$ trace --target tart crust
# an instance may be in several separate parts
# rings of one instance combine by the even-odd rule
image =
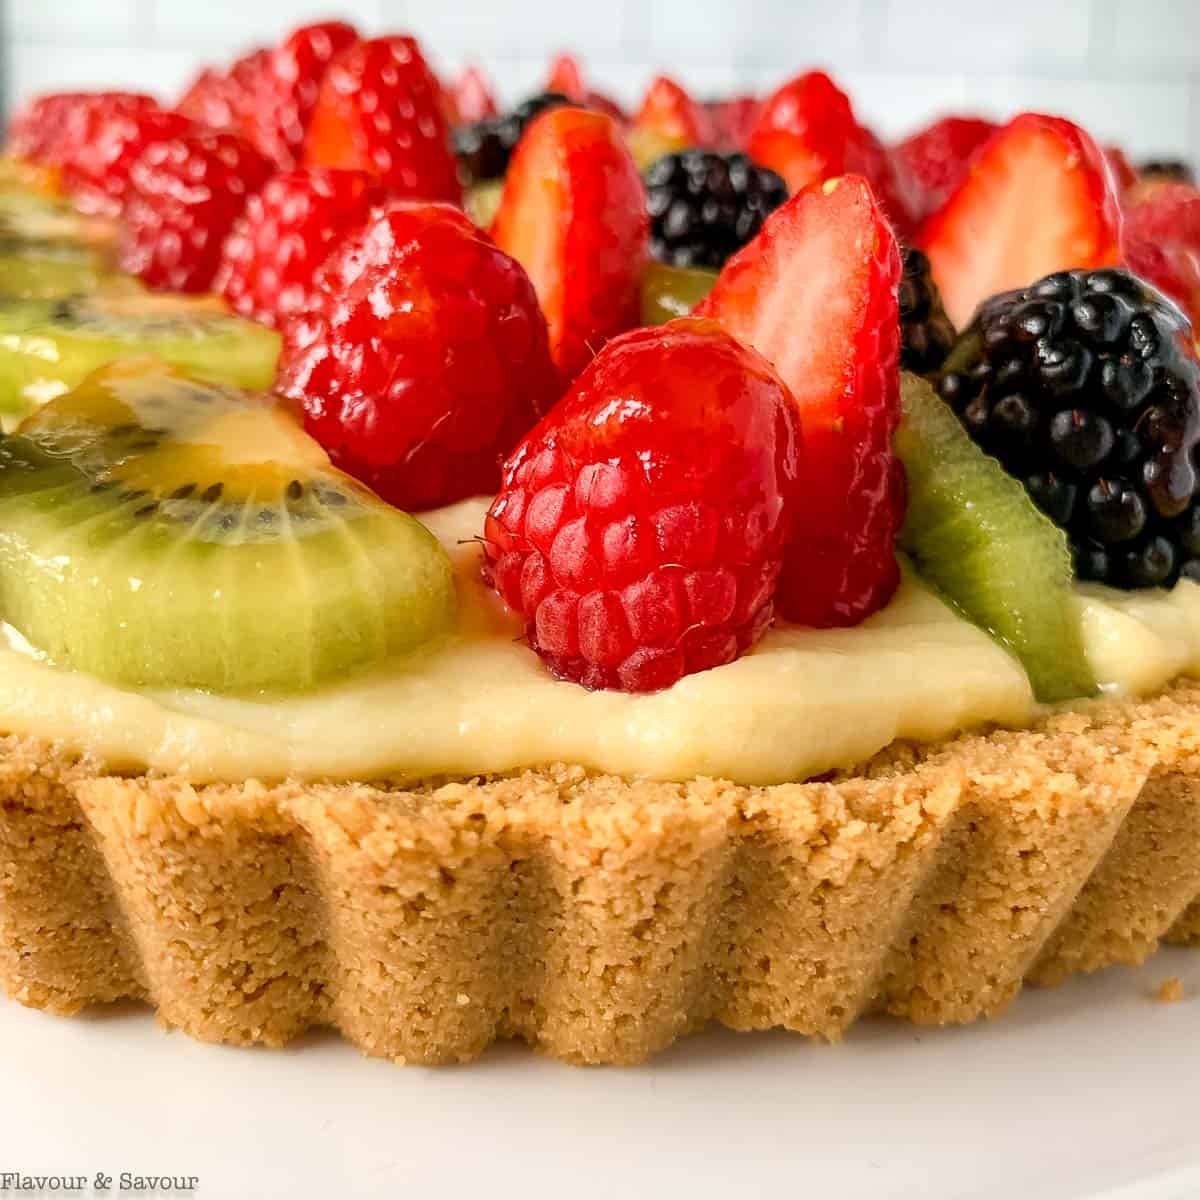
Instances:
[[[0,738],[0,985],[21,1003],[63,1014],[128,996],[149,1001],[166,1023],[205,1041],[280,1045],[312,1026],[332,1026],[369,1054],[422,1064],[472,1059],[496,1038],[519,1037],[556,1058],[582,1063],[635,1063],[712,1020],[742,1031],[776,1026],[836,1040],[860,1014],[880,1010],[926,1024],[966,1022],[1001,1012],[1025,983],[1048,984],[1114,963],[1139,963],[1164,939],[1200,945],[1200,683],[1180,683],[1150,701],[1097,703],[1053,715],[1029,731],[980,733],[930,747],[895,746],[857,772],[803,784],[751,789],[707,778],[675,783],[627,781],[560,765],[501,778],[446,781],[416,788],[286,782],[193,787],[181,779],[116,775],[34,739]]]

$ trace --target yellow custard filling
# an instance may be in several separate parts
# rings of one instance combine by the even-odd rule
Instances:
[[[1037,712],[1030,685],[1017,661],[909,576],[888,608],[855,629],[826,631],[777,626],[752,652],[733,664],[685,678],[665,692],[645,696],[592,691],[552,678],[520,639],[521,624],[479,580],[478,532],[487,502],[475,499],[423,517],[454,557],[462,611],[454,634],[419,653],[301,696],[243,699],[192,691],[130,692],[39,661],[10,629],[0,641],[0,729],[40,737],[97,755],[114,768],[148,768],[187,776],[196,782],[283,777],[358,779],[482,774],[562,761],[629,776],[679,780],[706,774],[746,784],[772,784],[860,763],[898,738],[936,740],[981,723],[1024,724]],[[1136,694],[1153,691],[1181,673],[1200,672],[1200,586],[1184,581],[1170,592],[1124,593],[1081,587],[1078,602],[1089,657],[1106,691]]]

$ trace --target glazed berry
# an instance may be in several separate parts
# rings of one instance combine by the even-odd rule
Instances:
[[[98,119],[158,111],[160,106],[152,97],[143,94],[116,92],[76,92],[72,93],[54,93],[37,97],[15,115],[9,129],[7,152],[16,158],[48,166],[58,166],[75,155],[86,142]]]
[[[1023,484],[1045,513],[1069,535],[1079,576],[1124,588],[1170,586],[1181,574],[1200,575],[1200,522],[1195,454],[1200,443],[1200,370],[1188,321],[1172,303],[1138,278],[1122,270],[1062,272],[987,301],[952,353],[939,388],[973,438]]]
[[[586,366],[609,337],[639,325],[641,280],[648,251],[648,225],[643,184],[615,120],[601,113],[571,107],[554,109],[535,118],[514,156],[492,227],[495,242],[524,266],[536,290],[549,329],[551,354],[564,379],[571,380]]]
[[[973,155],[970,168],[944,204],[924,223],[916,242],[927,255],[947,313],[957,329],[968,324],[981,301],[1058,270],[1103,268],[1120,262],[1120,208],[1111,175],[1102,151],[1085,131],[1063,119],[1026,112],[992,135]]]
[[[337,55],[326,70],[304,140],[304,165],[363,170],[375,176],[397,198],[459,202],[461,194],[439,83],[426,63],[415,39],[403,35],[357,41]]]
[[[503,482],[484,525],[488,575],[501,596],[525,618],[527,640],[555,674],[590,688],[643,692],[667,688],[685,675],[729,663],[754,644],[767,628],[795,490],[799,433],[788,391],[765,361],[710,323],[685,319],[611,340],[577,381],[568,396],[539,423],[505,464]]]
[[[279,327],[291,316],[309,310],[316,302],[314,275],[340,237],[366,222],[372,208],[383,203],[387,194],[364,172],[315,168],[303,168],[273,175],[261,190],[251,195],[223,245],[220,265],[212,286],[239,313]]]
[[[152,142],[131,168],[122,226],[120,253],[121,268],[156,288],[181,291],[208,291],[218,265],[223,242],[252,193],[260,188],[272,170],[268,162],[244,140],[233,134],[196,130],[171,139]]]
[[[930,374],[940,368],[955,341],[955,331],[942,306],[939,292],[933,280],[928,259],[920,250],[910,247],[903,251],[903,270],[898,296],[901,337],[900,363],[903,369],[919,374]]]
[[[492,88],[486,76],[478,66],[470,65],[463,70],[450,89],[450,94],[454,111],[455,125],[470,125],[499,115]]]
[[[1122,241],[1126,265],[1134,272],[1147,280],[1182,306],[1195,325],[1200,315],[1200,190],[1186,183],[1166,182],[1149,189],[1125,208]]]
[[[874,134],[858,122],[847,95],[824,72],[812,71],[790,80],[764,101],[756,113],[746,144],[746,151],[753,161],[772,169],[782,176],[792,194],[814,183],[852,173],[867,178],[896,228],[907,235],[912,222],[912,201],[893,160]]]
[[[904,511],[904,480],[891,443],[899,420],[899,321],[897,293],[901,270],[896,238],[868,182],[859,176],[811,185],[770,216],[758,236],[731,259],[695,313],[715,317],[730,333],[768,358],[791,391],[804,435],[804,459],[795,527],[785,555],[777,602],[780,614],[791,622],[820,627],[854,625],[888,603],[900,580],[893,548]]]
[[[773,171],[756,165],[743,153],[726,154],[695,149],[661,156],[648,168],[645,178],[651,226],[650,250],[656,260],[676,266],[717,268],[758,233],[767,215],[787,200],[787,184]]]
[[[626,134],[634,157],[640,167],[647,168],[659,158],[689,148],[715,148],[716,130],[708,110],[692,98],[681,85],[669,77],[660,75],[652,80]]]
[[[924,217],[941,206],[964,177],[973,153],[998,129],[994,123],[980,118],[947,115],[909,137],[896,148],[897,159],[914,182],[917,192],[916,216]]]
[[[535,117],[548,110],[570,104],[568,98],[560,93],[544,92],[531,97],[501,116],[484,118],[456,129],[454,133],[454,146],[461,170],[468,181],[474,183],[501,178],[507,170],[513,151],[525,130]]]
[[[242,132],[259,151],[284,171],[295,167],[300,159],[305,135],[327,69],[335,56],[359,39],[354,27],[343,21],[326,21],[299,27],[269,53],[255,82],[242,125]]]
[[[182,136],[196,129],[195,123],[182,113],[157,109],[101,109],[90,114],[78,146],[62,163],[62,181],[64,189],[81,211],[115,217],[122,212],[129,191],[132,168],[152,144]]]
[[[560,394],[548,353],[546,327],[531,283],[521,267],[489,241],[458,209],[445,205],[400,204],[389,207],[339,244],[319,273],[312,308],[286,327],[277,387],[302,406],[307,427],[341,469],[361,480],[389,502],[410,511],[437,507],[466,497],[495,492],[502,459]]]
[[[267,67],[270,51],[261,46],[239,58],[226,70],[205,67],[190,85],[176,106],[176,110],[213,130],[242,134],[253,105],[260,78]]]

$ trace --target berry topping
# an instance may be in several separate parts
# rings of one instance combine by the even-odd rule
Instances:
[[[246,204],[248,196],[262,186],[270,172],[270,165],[246,142],[234,134],[196,130],[174,138],[152,142],[131,168],[119,251],[122,269],[139,276],[153,287],[187,292],[208,290],[219,262],[223,241]]]
[[[449,206],[399,204],[385,210],[339,244],[319,273],[312,309],[288,324],[278,380],[279,389],[302,405],[308,429],[341,468],[402,509],[421,510],[496,490],[501,460],[558,396],[558,383],[549,358],[545,325],[532,285],[519,265],[489,242],[460,211]]]
[[[706,106],[712,126],[714,148],[729,150],[744,150],[761,105],[758,97],[751,95],[741,95],[711,102]]]
[[[649,164],[662,155],[690,147],[707,147],[714,144],[715,130],[707,110],[696,102],[678,83],[666,76],[658,76],[650,84],[628,132],[631,149],[638,164]]]
[[[742,153],[727,154],[693,149],[660,157],[646,172],[647,203],[651,221],[650,251],[657,260],[672,265],[718,267],[757,234],[768,214],[787,200],[787,185],[773,170],[756,166]]]
[[[956,336],[955,330],[945,313],[936,285],[933,281],[928,260],[921,251],[910,247],[903,251],[903,270],[898,296],[901,333],[900,361],[902,368],[917,374],[927,375],[939,369],[953,346]]]
[[[97,122],[121,115],[134,115],[158,110],[159,106],[153,98],[144,94],[113,92],[80,92],[76,93],[54,93],[38,97],[14,116],[9,129],[7,152],[15,158],[55,167],[73,157],[91,136]]]
[[[299,161],[307,128],[327,67],[337,54],[357,41],[358,36],[352,25],[339,21],[327,21],[304,26],[296,30],[268,55],[258,76],[243,123],[242,132],[260,152],[282,169],[291,169]]]
[[[920,191],[916,215],[921,218],[941,206],[964,177],[971,157],[977,148],[985,142],[998,127],[992,122],[976,117],[950,116],[940,119],[908,138],[896,148],[896,155]]]
[[[868,179],[888,214],[901,230],[909,228],[911,203],[890,155],[873,134],[857,122],[848,98],[824,72],[814,71],[800,76],[787,83],[766,100],[758,112],[747,141],[746,151],[755,162],[769,167],[782,176],[793,193],[813,183],[853,172]]]
[[[804,431],[804,459],[795,531],[787,550],[776,604],[787,620],[820,627],[856,624],[888,602],[900,579],[892,548],[903,511],[903,481],[890,444],[899,416],[898,371],[900,258],[894,235],[866,180],[848,176],[808,187],[770,216],[758,236],[726,264],[713,290],[695,311],[716,318],[735,336],[770,360],[791,390]]]
[[[620,107],[610,96],[592,89],[586,84],[581,66],[574,56],[562,53],[552,63],[544,91],[565,94],[573,105],[590,108],[603,113],[623,123],[626,118]]]
[[[498,110],[492,89],[485,75],[476,65],[467,67],[453,84],[450,92],[456,125],[472,124],[496,116]]]
[[[220,267],[212,284],[215,291],[222,293],[237,312],[280,327],[289,316],[310,310],[316,302],[314,275],[338,239],[366,221],[372,209],[387,198],[372,177],[362,172],[317,168],[302,168],[272,176],[261,190],[251,196],[223,246]]]
[[[129,189],[132,168],[152,144],[182,136],[196,129],[195,123],[182,113],[157,109],[110,109],[98,108],[90,116],[84,136],[77,147],[62,163],[62,184],[77,207],[84,212],[116,217],[123,210]]]
[[[578,374],[609,337],[635,326],[639,318],[641,273],[647,256],[648,228],[643,184],[615,121],[603,114],[571,107],[547,111],[533,122],[515,153],[492,229],[497,244],[521,263],[529,273],[548,323],[552,358],[567,380]]]
[[[769,624],[797,471],[798,427],[788,391],[765,361],[711,323],[686,320],[625,335],[609,343],[561,401],[526,438],[505,465],[502,485],[484,526],[489,576],[502,597],[525,618],[528,641],[555,674],[590,687],[639,692],[666,688],[685,675],[731,662],[758,640]]]
[[[1055,273],[1027,288],[988,299],[948,360],[939,388],[973,438],[1023,484],[1042,510],[1069,535],[1079,576],[1125,588],[1171,585],[1181,573],[1200,579],[1200,513],[1195,456],[1200,437],[1200,372],[1189,324],[1176,307],[1136,277],[1117,269]]]
[[[1022,114],[992,136],[973,156],[967,173],[946,202],[924,225],[917,241],[928,257],[949,318],[959,329],[969,322],[977,305],[992,294],[1027,285],[1049,273],[1074,268],[1092,269],[1119,262],[1120,213],[1111,175],[1101,151],[1086,132],[1065,120],[1034,114]]]
[[[1143,180],[1150,180],[1194,184],[1196,180],[1194,170],[1190,163],[1180,160],[1169,159],[1165,160],[1151,160],[1141,163],[1138,168],[1138,173]]]
[[[214,130],[241,134],[253,107],[260,78],[267,66],[270,52],[265,48],[258,48],[235,61],[227,72],[212,68],[203,69],[176,106],[177,111]]]
[[[501,116],[485,118],[454,130],[454,144],[461,170],[470,182],[481,182],[502,178],[508,169],[512,154],[525,129],[536,116],[553,108],[566,106],[571,102],[562,93],[546,92],[531,97]]]
[[[306,136],[303,159],[306,165],[363,170],[374,175],[397,197],[458,202],[461,193],[438,81],[427,65],[415,40],[406,36],[391,36],[356,42],[335,57],[325,73]]]
[[[1200,191],[1185,183],[1162,183],[1144,194],[1143,198],[1129,205],[1125,210],[1122,240],[1127,265],[1181,305],[1195,324],[1200,314]]]

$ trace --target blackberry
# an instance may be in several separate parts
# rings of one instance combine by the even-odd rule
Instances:
[[[648,208],[651,221],[651,254],[659,261],[672,266],[718,268],[757,233],[768,214],[787,199],[787,188],[782,178],[771,170],[754,164],[746,155],[693,149],[661,156],[645,172]]]
[[[454,146],[461,172],[469,184],[500,178],[505,174],[514,149],[525,129],[535,117],[550,109],[571,104],[567,96],[556,92],[543,92],[533,96],[502,115],[455,128],[453,136]]]
[[[933,280],[929,260],[919,249],[907,248],[903,256],[903,273],[899,288],[899,302],[901,333],[901,367],[916,374],[928,375],[940,369],[955,341],[955,330],[944,310],[938,290]]]
[[[1026,288],[987,299],[949,357],[938,388],[974,439],[1022,482],[1038,506],[1069,535],[1077,577],[1128,589],[1171,585],[1182,575],[1200,580],[1200,513],[1196,453],[1200,437],[1200,372],[1189,322],[1177,307],[1143,281],[1120,269],[1055,273]]]
[[[1168,159],[1166,160],[1149,160],[1139,164],[1138,171],[1140,176],[1160,179],[1168,181],[1195,184],[1195,174],[1191,164],[1182,160]]]

